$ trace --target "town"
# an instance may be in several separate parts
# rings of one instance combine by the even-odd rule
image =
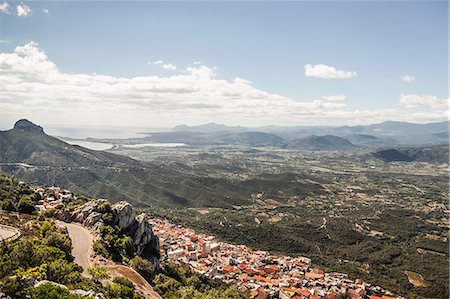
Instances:
[[[286,256],[274,256],[265,251],[254,251],[245,245],[234,245],[218,241],[212,236],[204,234],[198,234],[192,229],[182,227],[160,219],[154,218],[150,220],[154,231],[160,238],[161,255],[168,260],[189,268],[203,275],[220,280],[230,285],[236,284],[241,292],[249,292],[251,297],[259,299],[277,298],[284,299],[317,298],[336,299],[345,297],[353,299],[369,298],[374,299],[389,299],[400,298],[388,291],[357,279],[353,281],[346,274],[338,273],[327,273],[320,269],[314,268],[309,258],[300,256],[295,258]]]
[[[37,197],[37,201],[35,207],[38,211],[43,211],[56,208],[71,201],[73,199],[77,198],[73,196],[72,192],[68,190],[64,190],[59,187],[52,186],[46,189],[39,187],[35,189],[35,196]]]

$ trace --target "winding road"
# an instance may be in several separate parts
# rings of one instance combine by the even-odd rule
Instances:
[[[20,236],[18,229],[4,225],[0,225],[0,240],[5,240],[14,239],[19,236]]]
[[[90,259],[93,241],[94,239],[92,232],[86,228],[79,224],[71,223],[64,223],[68,231],[72,244],[72,254],[75,258],[75,262],[83,267],[85,273],[87,273],[87,268],[94,265],[93,264]],[[155,292],[150,284],[137,272],[132,268],[122,265],[113,264],[109,265],[106,265],[112,277],[122,277],[126,278],[132,282],[137,290],[139,290],[147,299],[161,299],[161,296]]]
[[[72,249],[72,254],[75,258],[75,262],[83,267],[85,274],[87,269],[90,265],[89,258],[93,242],[93,237],[90,231],[84,227],[78,224],[70,223],[64,223],[68,231],[70,239],[71,239],[73,248]]]

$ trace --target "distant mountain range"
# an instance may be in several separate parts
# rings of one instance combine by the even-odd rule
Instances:
[[[211,141],[212,138],[220,139],[225,133],[230,134],[241,134],[245,132],[257,132],[277,135],[278,137],[282,138],[284,144],[288,146],[294,140],[314,135],[317,136],[323,136],[332,135],[348,139],[349,142],[360,147],[374,147],[407,145],[407,146],[439,144],[448,143],[449,137],[449,121],[433,123],[421,124],[405,122],[391,121],[388,121],[377,124],[354,126],[302,126],[284,127],[270,126],[254,128],[249,128],[237,126],[227,126],[213,123],[197,126],[188,126],[184,125],[175,127],[172,132],[155,134],[151,134],[156,140],[160,140],[161,136],[167,136],[173,142],[181,142],[175,136],[202,136],[202,142]],[[196,142],[196,138],[192,138],[192,142]],[[276,143],[280,143],[278,139]],[[299,144],[296,140],[295,144]]]
[[[222,146],[234,145],[248,147],[272,147],[314,151],[338,151],[371,148],[382,148],[406,146],[412,147],[445,144],[449,143],[449,122],[419,124],[403,122],[388,121],[382,123],[364,126],[345,126],[335,127],[313,126],[280,127],[272,126],[253,128],[249,128],[238,126],[227,126],[213,123],[197,126],[191,126],[183,125],[175,127],[172,131],[152,133],[142,133],[143,138],[115,139],[103,139],[87,138],[86,141],[111,143],[116,144],[171,143],[182,143],[192,146]]]

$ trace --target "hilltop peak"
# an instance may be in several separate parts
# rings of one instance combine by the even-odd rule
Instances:
[[[37,125],[30,121],[26,119],[21,119],[17,121],[14,126],[14,129],[23,132],[31,132],[44,133],[44,131],[42,127],[38,125]]]

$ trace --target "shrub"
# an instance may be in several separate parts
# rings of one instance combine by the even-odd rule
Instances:
[[[33,290],[31,298],[36,299],[79,299],[86,298],[79,295],[75,295],[70,293],[69,290],[50,284],[43,284]]]
[[[69,262],[63,259],[58,259],[48,264],[47,275],[47,279],[53,281],[65,284],[66,283],[72,283],[78,280],[80,276],[72,273],[82,273],[82,268],[78,265],[72,262]]]
[[[87,269],[89,274],[92,275],[95,280],[97,280],[106,279],[110,277],[109,273],[107,272],[106,267],[102,266],[92,266],[94,267],[90,267]]]
[[[60,249],[65,253],[67,257],[71,257],[71,251],[72,247],[70,239],[65,235],[59,233],[53,232],[45,232],[46,235],[42,242],[45,245],[55,247]]]
[[[27,288],[29,287],[28,283],[25,279],[17,275],[15,276],[8,277],[0,282],[0,291],[14,298],[20,298],[24,297],[27,293]]]
[[[113,279],[113,282],[116,283],[126,286],[130,288],[134,289],[134,287],[133,283],[129,280],[125,278],[119,277],[117,277]]]
[[[152,265],[149,260],[144,259],[139,256],[135,256],[129,263],[132,268],[133,268],[147,279],[151,279],[153,275]]]
[[[45,238],[46,233],[50,230],[52,229],[52,224],[48,221],[44,221],[41,226],[40,231],[40,232],[43,238],[44,236]]]
[[[107,249],[105,247],[100,241],[95,241],[93,244],[93,249],[95,253],[100,255],[106,258],[109,258],[110,256]]]

